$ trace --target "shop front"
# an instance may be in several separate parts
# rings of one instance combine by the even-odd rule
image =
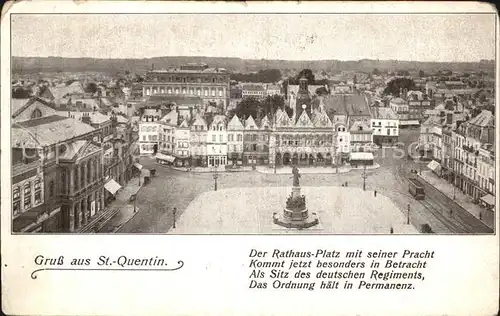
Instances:
[[[225,166],[227,163],[227,156],[219,155],[210,155],[207,157],[207,161],[208,167],[214,167]]]

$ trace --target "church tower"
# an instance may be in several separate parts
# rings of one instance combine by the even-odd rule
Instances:
[[[308,87],[308,82],[307,78],[303,77],[299,79],[299,88],[296,99],[295,112],[295,118],[298,119],[301,115],[304,110],[305,110],[310,118],[311,114],[311,98]],[[305,107],[302,106],[305,105]]]

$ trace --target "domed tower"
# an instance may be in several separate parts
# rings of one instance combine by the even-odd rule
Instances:
[[[307,78],[303,77],[299,79],[299,88],[296,99],[295,114],[296,119],[298,119],[301,115],[303,110],[304,111],[305,110],[310,117],[311,113],[311,101],[312,99],[308,89],[308,82]],[[305,107],[302,106],[305,105]]]

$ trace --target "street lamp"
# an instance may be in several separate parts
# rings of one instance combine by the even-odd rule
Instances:
[[[214,178],[214,191],[217,191],[217,182],[218,176],[216,166],[214,169],[213,180]]]
[[[422,172],[422,167],[423,155],[424,157],[423,153],[421,153],[419,163],[419,167],[420,171],[419,173],[421,176]]]
[[[367,190],[366,189],[366,180],[367,176],[366,171],[366,163],[364,166],[363,175],[362,173],[363,183],[363,191]]]
[[[407,225],[411,224],[410,223],[410,204],[408,204],[407,209]]]
[[[176,226],[176,213],[177,209],[174,207],[172,211],[173,215],[173,224],[172,228],[174,228],[175,230]]]

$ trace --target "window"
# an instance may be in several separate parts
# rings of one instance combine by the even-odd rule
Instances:
[[[13,214],[16,215],[20,213],[20,189],[19,187],[15,187],[13,191]]]
[[[27,196],[25,195],[30,195],[31,193],[31,182],[29,182],[25,184],[24,187],[24,195]]]
[[[239,134],[237,136],[237,141],[242,141],[242,136],[243,135]]]
[[[219,141],[222,142],[223,142],[224,136],[223,138],[223,134],[220,134],[219,137]]]
[[[216,135],[212,135],[212,141],[215,142],[216,142]]]
[[[42,117],[42,113],[41,110],[37,109],[33,110],[33,111],[31,115],[31,119],[34,119]]]

